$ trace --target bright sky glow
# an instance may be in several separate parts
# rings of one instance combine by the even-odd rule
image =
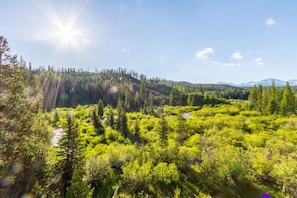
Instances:
[[[1,0],[0,20],[1,28],[0,34],[7,38],[13,52],[22,56],[28,62],[32,62],[33,67],[46,66],[50,65],[56,68],[63,67],[72,67],[92,71],[104,69],[116,69],[120,67],[139,72],[151,77],[158,77],[170,80],[204,83],[229,82],[237,83],[261,80],[267,78],[277,78],[283,80],[297,79],[297,36],[296,13],[297,1],[289,0],[285,2],[265,0],[254,0],[246,1],[230,0],[226,1],[216,0],[190,0],[186,1],[170,0],[161,1],[153,0],[114,0],[110,1],[84,0],[28,0],[24,1],[14,0],[5,1]]]

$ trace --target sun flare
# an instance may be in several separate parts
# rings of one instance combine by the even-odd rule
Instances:
[[[39,41],[41,40],[50,42],[56,46],[55,52],[58,53],[62,52],[75,51],[81,51],[85,47],[87,47],[90,43],[89,34],[86,28],[83,27],[80,18],[81,12],[81,8],[67,10],[63,13],[59,13],[57,9],[51,4],[47,4],[48,11],[45,13],[49,20],[48,24],[45,31],[41,32],[36,36]]]

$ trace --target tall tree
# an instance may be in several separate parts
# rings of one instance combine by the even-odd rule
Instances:
[[[98,102],[98,115],[101,117],[103,117],[104,109],[103,101],[100,99]]]
[[[120,100],[119,99],[117,106],[118,115],[117,122],[117,130],[119,130],[125,138],[128,134],[128,132],[127,119],[126,112],[124,108],[123,107],[122,101]]]
[[[161,116],[158,122],[157,128],[157,132],[159,137],[160,142],[162,147],[164,147],[168,145],[168,140],[169,126],[167,122],[164,114],[161,114]]]
[[[71,185],[72,178],[75,170],[79,171],[81,169],[82,165],[82,148],[80,144],[79,137],[79,132],[73,116],[70,112],[68,112],[67,117],[67,123],[64,130],[64,134],[61,139],[59,145],[59,149],[58,156],[60,159],[57,165],[58,165],[57,169],[59,174],[60,174],[61,178],[59,185],[60,193],[61,197],[62,197],[66,198],[67,192],[67,190]]]
[[[181,144],[182,142],[185,138],[186,122],[185,118],[183,117],[183,113],[181,112],[179,112],[177,116],[178,119],[177,126],[178,140]]]
[[[280,109],[281,113],[285,114],[288,113],[295,113],[295,107],[296,109],[295,101],[296,103],[294,93],[292,92],[291,87],[290,87],[288,82],[287,82],[285,87],[282,92],[282,96],[280,104]]]
[[[48,133],[45,121],[41,115],[40,110],[40,106],[41,97],[39,93],[39,85],[37,80],[31,76],[27,69],[19,66],[16,58],[8,56],[9,62],[1,62],[0,83],[0,135],[1,139],[0,146],[0,177],[2,181],[9,181],[1,184],[0,191],[1,196],[6,197],[20,197],[26,193],[39,194],[38,190],[34,187],[38,184],[43,186],[44,174],[41,173],[45,170],[45,158],[49,142]],[[6,39],[1,36],[2,54],[6,53],[3,48],[9,49]]]
[[[144,75],[141,75],[141,81],[139,94],[140,98],[140,102],[142,106],[146,100],[147,96],[146,89],[146,84],[145,86],[146,81]]]
[[[112,128],[116,127],[115,126],[114,115],[112,107],[109,106],[109,109],[107,113],[107,125],[111,127]]]
[[[0,70],[2,65],[3,64],[7,64],[7,60],[8,61],[10,57],[9,52],[10,54],[10,48],[9,46],[6,38],[2,36],[0,36]],[[1,74],[1,69],[0,72]]]
[[[104,132],[104,127],[101,121],[100,117],[97,113],[97,109],[96,106],[93,110],[92,115],[93,125],[96,131],[96,134],[99,135],[103,134]]]
[[[169,100],[169,105],[174,106],[175,105],[174,98],[174,90],[171,90]]]
[[[258,90],[256,84],[250,91],[249,97],[248,98],[250,102],[250,106],[252,109],[256,108],[256,104],[258,99]]]

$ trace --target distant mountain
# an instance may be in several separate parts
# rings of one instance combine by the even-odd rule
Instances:
[[[238,84],[228,83],[220,82],[217,84],[222,84],[234,86],[241,87],[252,87],[256,85],[261,85],[265,87],[267,86],[271,86],[274,80],[275,86],[281,87],[285,86],[288,81],[289,83],[289,85],[292,86],[297,86],[297,80],[293,80],[285,81],[277,79],[271,78],[269,78],[264,80],[258,81],[251,81],[244,83]]]

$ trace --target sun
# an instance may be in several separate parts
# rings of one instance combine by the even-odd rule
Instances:
[[[62,39],[63,39],[67,41],[69,41],[73,40],[74,36],[74,32],[70,29],[69,28],[65,28],[60,32]]]
[[[47,27],[36,36],[39,41],[44,41],[49,42],[55,46],[54,54],[59,54],[69,53],[79,51],[81,52],[84,48],[89,46],[90,42],[90,34],[87,28],[83,27],[83,20],[81,20],[81,7],[77,5],[77,9],[66,9],[61,12],[61,11],[55,8],[53,4],[48,2],[43,6],[48,8],[44,14],[47,16],[48,22],[49,23],[45,23]]]
[[[57,31],[57,35],[59,42],[59,46],[57,46],[61,49],[67,49],[71,48],[78,49],[79,45],[79,41],[81,36],[78,30],[74,29],[69,25],[60,25],[58,30]]]

